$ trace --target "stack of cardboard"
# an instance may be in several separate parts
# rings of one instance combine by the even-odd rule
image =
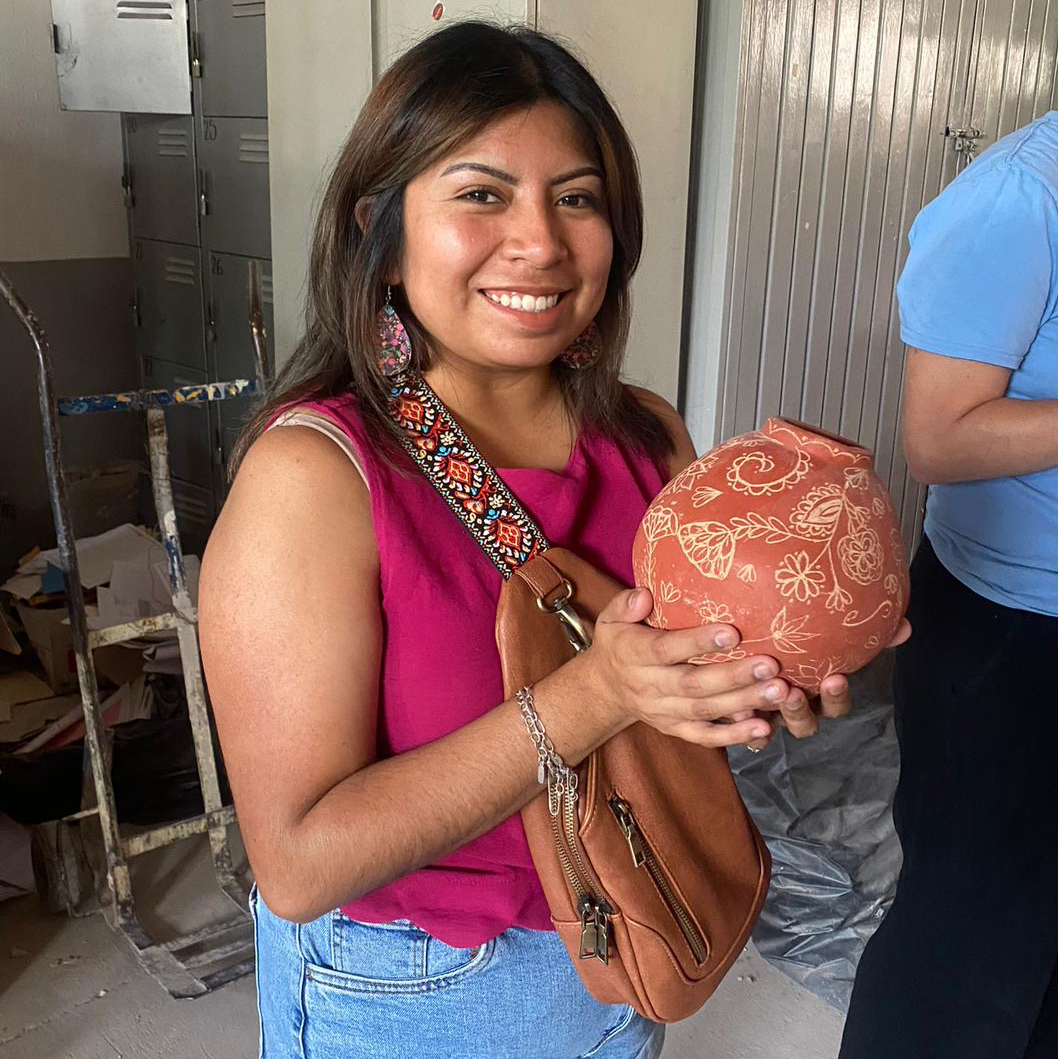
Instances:
[[[0,727],[0,744],[9,752],[27,752],[66,745],[84,736],[75,654],[57,548],[44,552],[36,549],[22,560],[17,571],[0,589]],[[99,536],[76,541],[89,628],[96,629],[170,611],[174,607],[169,589],[167,556],[164,547],[146,530],[126,523]],[[97,678],[103,691],[102,716],[111,725],[152,715],[151,693],[143,674],[151,672],[180,672],[175,632],[168,630],[125,643],[105,647],[92,652]],[[185,562],[193,600],[197,593],[198,560],[191,555]],[[23,652],[21,640],[31,649]]]

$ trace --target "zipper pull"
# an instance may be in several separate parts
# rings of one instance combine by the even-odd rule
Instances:
[[[598,949],[598,928],[596,923],[594,902],[589,894],[583,894],[578,903],[581,923],[580,958],[585,959],[594,958]]]
[[[646,862],[646,856],[643,838],[629,804],[615,794],[609,801],[610,807],[624,835],[629,847],[634,867],[640,867]]]
[[[608,965],[609,953],[609,943],[610,927],[608,915],[603,907],[597,905],[596,916],[596,922],[598,934],[597,938],[596,957],[604,963]]]
[[[580,959],[598,959],[608,964],[609,950],[609,921],[606,911],[588,894],[583,894],[578,902],[581,924]]]

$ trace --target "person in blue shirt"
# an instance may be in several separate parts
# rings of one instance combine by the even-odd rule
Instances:
[[[1052,112],[997,142],[922,210],[910,232],[910,253],[898,286],[902,338],[909,347],[903,410],[903,442],[912,476],[930,485],[923,541],[912,566],[911,640],[896,652],[896,720],[903,764],[893,811],[905,859],[893,906],[866,949],[857,974],[840,1059],[1055,1059],[1058,1055],[1058,722],[1055,665],[1058,660],[1058,112]]]

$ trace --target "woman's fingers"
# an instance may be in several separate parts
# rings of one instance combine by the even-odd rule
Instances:
[[[679,738],[707,747],[724,747],[751,743],[765,745],[770,737],[771,730],[767,722],[758,717],[729,724],[689,721],[680,721],[666,728],[667,732]]]
[[[800,687],[792,687],[788,696],[780,705],[779,710],[783,721],[790,732],[796,738],[803,738],[815,735],[819,728],[819,721],[817,715],[811,708],[805,692]]]
[[[846,715],[851,708],[851,701],[847,677],[840,674],[835,674],[824,679],[821,684],[819,697],[820,711],[823,716],[834,718]]]
[[[711,624],[682,630],[658,631],[649,642],[645,664],[671,666],[729,650],[737,646],[741,639],[737,629],[729,625]],[[725,663],[712,663],[720,666]]]
[[[905,642],[909,639],[912,633],[912,628],[910,623],[905,617],[901,622],[892,640],[886,645],[889,649],[895,647]]]
[[[673,711],[697,721],[729,720],[739,713],[777,709],[789,694],[789,686],[784,680],[773,677],[779,666],[772,659],[762,657],[731,663],[703,666],[688,664],[666,667],[656,677],[657,692],[674,707]]]

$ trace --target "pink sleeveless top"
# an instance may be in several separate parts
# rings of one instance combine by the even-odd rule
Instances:
[[[405,752],[465,726],[505,699],[494,633],[495,612],[502,576],[422,474],[407,461],[413,473],[404,477],[375,454],[351,394],[297,406],[329,417],[348,436],[358,454],[369,489],[379,556],[384,641],[381,667],[378,754],[380,758]],[[552,930],[548,906],[533,865],[519,813],[432,865],[400,878],[342,909],[351,917],[376,924],[404,918],[456,948],[477,946],[512,926]],[[667,477],[653,459],[587,432],[579,438],[564,470],[496,468],[552,544],[568,546],[622,584],[632,584],[631,547],[643,513]]]

